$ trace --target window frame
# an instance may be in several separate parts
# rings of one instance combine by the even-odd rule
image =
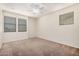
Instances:
[[[4,32],[16,32],[16,28],[17,29],[16,27],[17,25],[16,21],[16,17],[8,16],[4,16]],[[14,31],[6,31],[5,28],[5,24],[12,25],[16,26],[14,27]],[[15,23],[14,24],[10,23],[6,23],[5,20],[6,20],[5,17],[7,17],[14,18],[15,22],[14,20]],[[11,20],[12,20],[12,19],[11,18]],[[10,28],[10,30],[11,30],[11,29]]]
[[[18,32],[27,32],[27,19],[22,18],[18,18]],[[22,20],[20,21],[24,20],[25,22],[25,24],[19,24],[19,20]],[[25,30],[21,30],[23,29],[19,30],[20,25],[21,26],[24,26],[25,28]]]
[[[59,25],[70,25],[74,24],[74,11],[73,11],[71,12],[70,12],[59,15]],[[69,20],[68,21],[68,19],[69,19]],[[70,21],[72,22],[69,22]]]

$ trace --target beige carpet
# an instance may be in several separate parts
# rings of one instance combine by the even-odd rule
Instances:
[[[79,55],[79,49],[78,49],[64,45],[60,44],[50,41],[38,38],[34,38],[30,39],[26,39],[18,41],[11,42],[7,43],[4,43],[1,50],[0,51],[0,56],[71,56],[74,55],[72,56]]]

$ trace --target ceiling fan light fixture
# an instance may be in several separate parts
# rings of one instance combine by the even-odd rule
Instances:
[[[40,10],[38,9],[33,8],[33,13],[38,14],[40,13]]]

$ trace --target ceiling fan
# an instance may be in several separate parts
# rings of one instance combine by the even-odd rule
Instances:
[[[42,12],[45,8],[45,5],[41,3],[32,3],[31,6],[33,14],[34,14],[38,15],[42,13]]]

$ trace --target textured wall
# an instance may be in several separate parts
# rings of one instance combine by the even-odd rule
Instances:
[[[49,40],[61,43],[75,47],[79,48],[79,6],[78,8],[79,4],[77,4],[72,6],[56,11],[51,13],[43,16],[38,19],[38,37],[44,38]],[[68,25],[61,25],[63,26],[59,25],[59,15],[64,14],[70,12],[74,11],[72,12],[74,12],[74,24]]]

